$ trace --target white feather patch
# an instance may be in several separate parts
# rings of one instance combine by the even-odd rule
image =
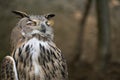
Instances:
[[[38,57],[40,54],[40,49],[39,44],[40,44],[46,48],[47,48],[47,49],[51,47],[48,45],[48,42],[44,41],[41,40],[40,42],[37,38],[33,38],[29,40],[24,47],[23,51],[25,51],[25,50],[28,45],[31,46],[31,44],[33,48],[30,48],[30,53],[28,54],[32,54],[32,64],[33,62],[35,76],[39,76],[39,74],[41,79],[45,79],[44,76],[45,75],[43,70],[41,66],[39,64]]]

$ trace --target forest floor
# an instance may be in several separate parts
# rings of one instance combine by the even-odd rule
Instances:
[[[105,70],[101,72],[96,71],[93,67],[92,64],[84,63],[84,62],[80,64],[79,63],[79,67],[77,64],[77,68],[76,66],[73,68],[76,68],[75,70],[77,71],[71,71],[71,72],[70,76],[69,74],[70,80],[120,80],[120,63],[114,62],[109,63],[106,68],[107,69],[103,69]],[[73,70],[75,69],[71,69]]]

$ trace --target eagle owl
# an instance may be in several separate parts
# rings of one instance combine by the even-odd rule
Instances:
[[[11,56],[6,56],[3,60],[1,68],[1,80],[67,80],[68,78],[67,68],[66,61],[61,53],[60,49],[56,46],[53,40],[54,36],[53,29],[52,30],[53,22],[52,17],[56,16],[54,14],[38,15],[29,15],[23,12],[19,11],[13,11],[13,13],[17,14],[20,18],[20,20],[16,26],[13,30],[11,34],[11,44],[12,52]]]

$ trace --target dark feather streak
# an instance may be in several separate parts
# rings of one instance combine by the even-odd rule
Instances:
[[[25,50],[26,53],[29,49],[30,49],[28,44]]]
[[[21,47],[20,49],[19,47],[19,54],[18,55],[20,56],[22,51]]]

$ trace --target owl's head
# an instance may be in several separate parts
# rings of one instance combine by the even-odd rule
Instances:
[[[54,23],[52,19],[55,15],[53,14],[39,15],[29,15],[24,12],[18,11],[13,11],[13,13],[14,13],[20,17],[20,21],[18,22],[17,27],[19,27],[21,30],[21,34],[26,37],[32,36],[32,35],[36,34],[40,34],[42,36],[47,37],[53,39],[53,31],[52,27]]]

